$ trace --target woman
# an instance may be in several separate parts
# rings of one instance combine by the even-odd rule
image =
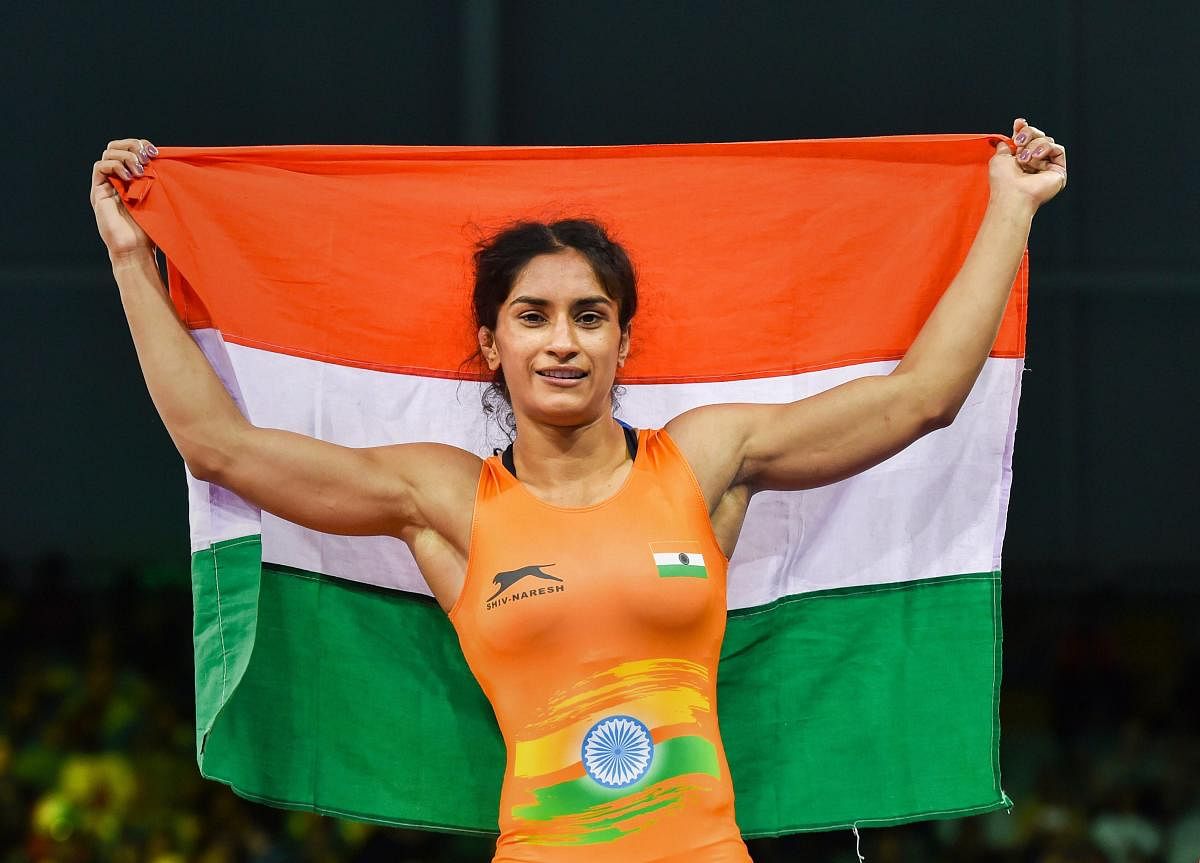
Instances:
[[[612,417],[612,384],[627,355],[637,300],[632,265],[598,225],[583,221],[517,225],[481,245],[476,255],[475,303],[479,350],[515,419],[516,439],[504,457],[483,459],[455,447],[426,443],[355,449],[247,424],[178,319],[159,279],[151,241],[126,212],[109,179],[114,174],[129,180],[158,152],[148,140],[113,140],[93,168],[91,197],[151,396],[190,472],[293,522],[327,533],[397,536],[406,542],[434,596],[454,624],[467,660],[495,709],[508,750],[496,860],[749,860],[734,818],[733,793],[716,718],[716,671],[725,619],[725,571],[753,493],[823,486],[865,470],[954,419],[993,345],[1036,209],[1066,185],[1066,149],[1019,118],[1013,132],[1017,155],[1001,142],[989,164],[990,202],[967,259],[893,373],[862,378],[792,404],[716,404],[687,411],[656,430],[632,430]]]

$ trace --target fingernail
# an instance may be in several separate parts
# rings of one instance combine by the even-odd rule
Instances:
[[[133,171],[139,175],[143,173],[143,169],[139,161],[133,167]]]
[[[151,145],[148,148],[148,152],[153,156],[158,156],[158,150],[155,146]]]
[[[1026,139],[1026,135],[1022,132],[1014,139],[1017,144],[1023,144]]]
[[[1029,155],[1028,151],[1023,150],[1018,156],[1019,160],[1024,161],[1028,159]]]
[[[1033,153],[1034,156],[1040,156],[1046,148],[1044,146],[1040,146]]]

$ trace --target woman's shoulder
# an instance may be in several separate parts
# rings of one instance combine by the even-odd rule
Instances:
[[[477,454],[453,445],[429,442],[396,445],[395,457],[403,462],[402,480],[408,524],[401,537],[412,547],[417,540],[431,533],[458,551],[465,558],[468,542],[472,508],[482,473],[486,470],[486,461]]]
[[[455,473],[472,473],[477,475],[483,462],[484,458],[464,448],[454,445],[435,442],[415,442],[396,445],[403,450],[408,461],[427,470],[443,470]]]
[[[418,499],[418,505],[441,505],[451,510],[473,498],[485,460],[475,453],[454,445],[432,442],[416,442],[386,448],[392,451],[393,463],[401,468],[401,475],[407,486]]]

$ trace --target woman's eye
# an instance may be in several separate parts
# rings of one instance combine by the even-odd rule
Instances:
[[[587,312],[578,316],[577,321],[586,326],[593,326],[602,323],[604,319],[602,315],[594,312]],[[517,316],[522,320],[530,324],[537,324],[544,320],[543,316],[536,312],[528,312]]]

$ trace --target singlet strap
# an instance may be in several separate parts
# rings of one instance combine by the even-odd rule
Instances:
[[[631,459],[636,459],[638,448],[638,430],[617,418],[618,423],[622,426],[626,441],[627,449]],[[517,475],[513,453],[513,443],[502,452],[501,459],[504,466],[515,479]],[[492,454],[500,454],[500,449],[496,448]]]

